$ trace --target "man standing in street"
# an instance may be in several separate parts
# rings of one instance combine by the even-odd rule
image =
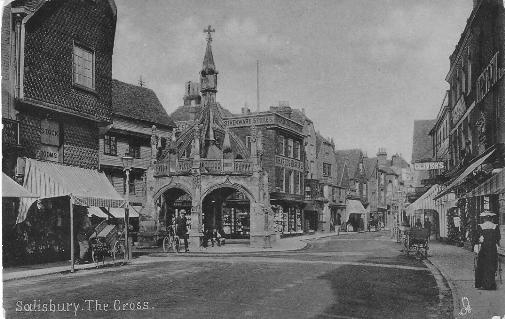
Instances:
[[[187,233],[186,220],[185,216],[181,216],[180,212],[177,212],[177,216],[175,221],[176,229],[176,234],[179,238],[184,240],[185,252],[189,252],[188,245],[188,241],[186,231]]]

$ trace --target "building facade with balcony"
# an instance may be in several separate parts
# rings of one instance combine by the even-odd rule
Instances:
[[[157,97],[154,91],[145,87],[133,85],[116,80],[112,80],[112,123],[105,134],[99,138],[99,160],[100,170],[105,173],[118,193],[124,195],[126,191],[126,180],[121,159],[126,153],[134,158],[132,169],[129,178],[129,200],[132,206],[144,206],[146,201],[146,186],[145,173],[151,162],[151,136],[155,133],[159,138],[159,144],[157,148],[160,152],[170,141],[175,124],[170,118]]]

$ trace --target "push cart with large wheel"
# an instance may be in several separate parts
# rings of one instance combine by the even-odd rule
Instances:
[[[408,255],[413,252],[417,257],[422,258],[428,258],[429,242],[429,229],[425,228],[414,228],[406,231],[406,237],[404,243],[404,252]]]
[[[98,268],[100,261],[103,265],[105,262],[105,258],[108,256],[112,257],[113,262],[124,260],[126,253],[126,249],[125,240],[122,233],[116,225],[110,224],[106,221],[102,221],[95,229],[95,231],[89,238],[92,259]]]

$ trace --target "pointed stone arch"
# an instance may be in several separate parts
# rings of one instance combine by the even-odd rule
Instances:
[[[160,197],[163,194],[167,191],[171,189],[179,189],[185,192],[191,196],[193,199],[194,195],[194,194],[191,190],[191,188],[181,183],[178,182],[174,183],[170,183],[165,185],[158,189],[156,193],[153,195],[153,199],[155,203]]]
[[[242,185],[238,183],[231,183],[228,178],[224,183],[220,183],[209,186],[204,192],[202,192],[201,200],[202,200],[208,195],[214,191],[221,188],[232,188],[243,193],[249,199],[250,203],[255,203],[257,202],[256,198],[249,189]]]

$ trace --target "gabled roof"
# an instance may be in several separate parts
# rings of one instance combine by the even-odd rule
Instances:
[[[429,132],[436,122],[436,120],[415,120],[414,123],[413,141],[412,158],[412,163],[424,159],[432,157],[432,140]]]
[[[127,118],[136,119],[166,126],[175,127],[175,123],[173,121],[168,115],[164,108],[157,97],[154,91],[148,88],[125,83],[114,79],[112,81],[112,104],[113,114],[122,116]]]
[[[372,177],[373,177],[374,171],[378,164],[378,162],[377,157],[371,158],[365,157],[363,160],[363,164],[366,178],[368,179]]]
[[[337,165],[337,182],[343,186],[348,186],[348,181],[343,180],[353,177],[358,168],[359,163],[363,153],[360,149],[350,149],[348,150],[336,150],[335,153]],[[347,173],[347,177],[345,176]]]

